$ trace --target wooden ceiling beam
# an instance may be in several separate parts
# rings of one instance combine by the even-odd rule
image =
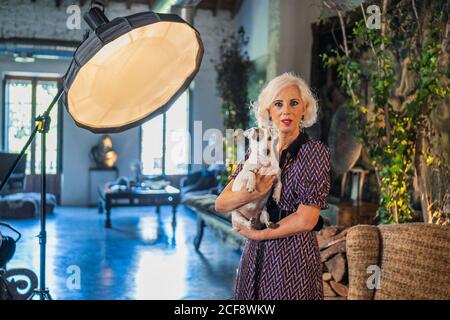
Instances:
[[[222,2],[222,0],[215,0],[215,6],[213,10],[213,15],[216,16],[217,16],[217,14],[221,6]]]
[[[240,8],[242,3],[242,0],[235,0],[233,7],[231,10],[231,17],[234,18],[239,11]]]

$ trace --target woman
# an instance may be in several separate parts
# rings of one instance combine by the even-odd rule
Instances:
[[[267,204],[272,222],[277,222],[279,226],[275,229],[251,230],[239,225],[232,226],[247,239],[242,255],[238,272],[234,298],[239,300],[250,299],[323,299],[322,270],[318,245],[314,230],[319,220],[321,209],[328,208],[327,199],[330,187],[330,152],[328,147],[319,141],[309,137],[303,129],[314,124],[317,118],[317,103],[306,83],[299,77],[286,73],[271,80],[262,91],[254,108],[260,125],[274,125],[279,131],[278,153],[280,162],[282,185],[281,199],[278,207],[271,196]],[[216,201],[216,210],[220,212],[231,211],[255,199],[262,197],[271,191],[275,177],[257,175],[257,190],[249,194],[244,187],[238,192],[231,191],[232,182],[242,168],[242,162],[233,174],[229,183]]]

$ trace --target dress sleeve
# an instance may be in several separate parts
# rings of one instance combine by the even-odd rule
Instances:
[[[300,197],[300,204],[309,205],[315,205],[323,209],[328,209],[328,203],[327,199],[330,191],[331,179],[331,153],[329,148],[323,144],[319,144],[312,148],[308,158],[308,168],[305,183],[305,192],[302,193]]]
[[[233,179],[235,179],[238,174],[239,174],[243,167],[244,162],[249,158],[250,153],[250,149],[248,149],[245,154],[244,159],[241,160],[236,167],[235,171],[229,176],[228,181],[228,182],[232,180]]]

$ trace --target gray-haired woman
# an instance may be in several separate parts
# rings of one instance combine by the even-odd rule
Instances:
[[[320,141],[310,138],[303,129],[316,123],[317,116],[317,103],[304,80],[290,73],[286,73],[271,80],[262,91],[254,108],[260,125],[269,126],[274,125],[279,131],[279,139],[278,150],[280,162],[282,186],[281,198],[278,206],[270,196],[267,206],[272,222],[277,222],[280,227],[273,229],[251,230],[239,225],[232,226],[247,239],[239,266],[235,291],[235,299],[323,299],[322,270],[318,245],[314,230],[320,218],[320,210],[328,208],[327,199],[330,187],[330,149]],[[257,190],[250,194],[244,188],[237,192],[230,191],[234,179],[242,168],[242,162],[233,174],[229,183],[216,201],[216,211],[231,211],[270,192],[275,176],[257,175]]]

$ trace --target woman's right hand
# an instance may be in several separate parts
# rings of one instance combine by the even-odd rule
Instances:
[[[243,184],[241,190],[234,192],[232,191],[233,179],[229,182],[225,188],[217,198],[215,202],[215,210],[218,212],[228,212],[236,209],[241,207],[246,204],[254,200],[261,198],[265,196],[269,193],[276,178],[276,175],[263,175],[259,172],[257,172],[255,179],[256,189],[252,193],[248,193],[246,183]]]
[[[250,202],[257,199],[264,197],[271,189],[275,181],[276,177],[275,175],[263,175],[258,171],[255,175],[255,190],[251,193],[247,191],[247,185],[245,182],[242,187],[238,192],[243,199],[247,202]]]

